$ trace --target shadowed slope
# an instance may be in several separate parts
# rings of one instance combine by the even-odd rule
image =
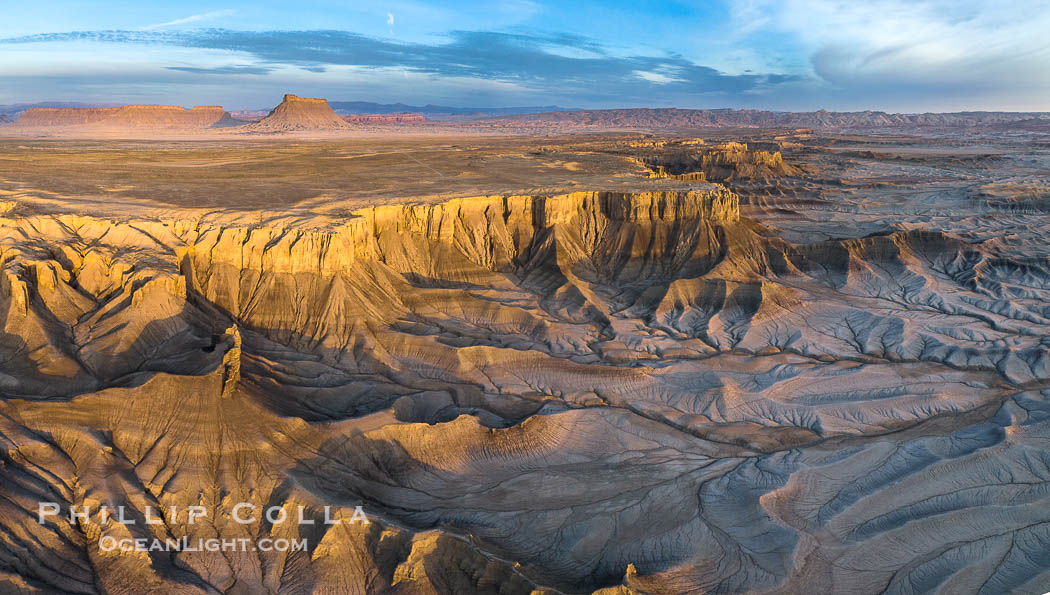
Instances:
[[[190,219],[114,221],[61,215],[2,218],[4,259],[1,436],[5,446],[0,555],[19,581],[77,592],[274,590],[350,592],[529,592],[539,584],[575,593],[622,584],[639,592],[765,591],[791,593],[818,586],[861,592],[1030,588],[1046,577],[1047,401],[1050,270],[1045,263],[1018,264],[939,232],[913,231],[798,245],[741,216],[735,194],[705,185],[691,192],[586,192],[549,196],[493,196],[364,209],[315,229],[233,223],[218,216]],[[96,543],[100,535],[205,538],[307,537],[309,552],[107,554]],[[32,521],[40,499],[75,505],[125,505],[139,518],[146,508],[206,506],[209,522],[193,525],[177,515],[156,526]],[[319,513],[326,504],[345,519],[359,503],[370,513],[372,525],[237,524],[230,520],[232,502]]]

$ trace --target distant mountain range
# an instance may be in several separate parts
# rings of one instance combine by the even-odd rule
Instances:
[[[499,122],[521,126],[546,127],[590,127],[603,128],[642,127],[646,128],[765,127],[855,129],[926,127],[956,127],[960,128],[983,127],[1050,127],[1050,112],[966,112],[907,114],[876,111],[836,112],[821,110],[810,112],[779,112],[758,110],[652,108],[578,110],[567,112],[516,114],[494,118]]]
[[[359,101],[331,101],[327,103],[335,113],[325,117],[335,127],[334,115],[417,114],[428,120],[482,120],[498,125],[541,128],[732,128],[897,129],[914,127],[971,128],[1029,130],[1050,132],[1050,112],[1008,112],[890,113],[879,111],[834,112],[823,110],[804,112],[787,112],[745,109],[709,109],[641,108],[590,110],[552,106],[500,107],[454,107],[435,105],[418,106],[399,103],[387,104]],[[99,117],[111,115],[116,107],[137,107],[139,116],[152,108],[165,108],[167,116],[161,118],[167,126],[171,117],[194,119],[204,113],[200,107],[193,110],[178,110],[176,106],[126,106],[116,103],[42,102],[31,104],[0,105],[0,124],[16,120],[30,108],[34,124],[45,124],[55,117],[67,123],[91,118],[93,113]],[[270,114],[270,110],[239,110],[230,113],[236,121],[258,121]],[[236,123],[225,115],[224,126]],[[222,111],[218,106],[205,106],[218,113]]]
[[[461,116],[483,116],[494,117],[510,115],[573,111],[578,108],[565,108],[558,106],[503,107],[452,107],[429,104],[424,106],[416,106],[400,103],[386,104],[358,101],[329,101],[329,105],[340,115],[361,114],[419,113],[431,119],[435,118]]]

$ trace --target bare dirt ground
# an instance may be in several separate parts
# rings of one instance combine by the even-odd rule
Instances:
[[[480,135],[440,134],[122,139],[0,138],[0,524],[0,590],[29,592],[636,593],[1043,593],[1050,582],[1050,143],[1038,133],[834,134],[799,130],[713,129]],[[99,547],[103,538],[306,538],[304,552],[112,552]],[[35,520],[39,500],[71,507],[125,506],[136,519],[161,509],[161,523],[124,525],[100,518]],[[348,520],[360,505],[372,523],[236,523],[231,509],[238,502]],[[192,505],[207,509],[206,519],[191,524],[184,511]]]
[[[0,176],[6,189],[42,198],[50,195],[74,205],[81,200],[119,201],[123,204],[156,204],[194,208],[279,209],[335,203],[353,207],[416,200],[436,201],[447,198],[488,194],[530,194],[568,192],[576,189],[636,187],[641,179],[627,158],[630,152],[618,149],[619,139],[590,141],[587,137],[562,138],[484,137],[409,134],[387,137],[291,136],[274,139],[247,138],[148,140],[13,140],[0,144]],[[659,182],[646,184],[655,188],[685,187],[676,183]],[[608,150],[595,153],[592,142]]]

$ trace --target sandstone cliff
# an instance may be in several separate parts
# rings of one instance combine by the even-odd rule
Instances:
[[[11,212],[0,218],[0,457],[0,583],[10,590],[125,593],[143,592],[528,593],[547,588],[576,593],[607,587],[618,592],[902,592],[987,584],[996,592],[1028,592],[1046,581],[1049,440],[1047,380],[1050,376],[1050,273],[1044,260],[1019,264],[943,233],[917,230],[797,245],[740,216],[736,194],[707,185],[693,192],[582,192],[550,196],[487,196],[363,209],[306,226],[246,223],[235,214],[211,212],[126,220]],[[305,552],[104,552],[98,537],[308,538]],[[146,511],[203,506],[210,515],[196,524],[166,512],[156,525],[58,519],[35,523],[36,501],[72,506],[123,506],[139,521]],[[327,504],[340,519],[363,503],[371,525],[233,523],[230,508],[239,501],[320,519]]]
[[[29,108],[17,119],[17,125],[24,128],[43,127],[89,127],[123,129],[129,128],[148,129],[184,129],[188,130],[221,127],[236,124],[221,106],[196,106],[188,110],[179,106],[151,105],[128,105],[114,108]]]
[[[255,123],[244,126],[243,130],[253,132],[282,132],[338,130],[348,129],[351,127],[337,115],[323,98],[304,98],[286,93],[281,104],[274,108],[266,117]]]
[[[689,181],[703,181],[726,182],[750,179],[765,179],[786,176],[799,176],[802,170],[786,162],[779,151],[752,150],[744,143],[730,142],[720,145],[714,145],[702,148],[699,152],[678,150],[643,159],[641,163],[648,168],[650,177],[669,177]]]

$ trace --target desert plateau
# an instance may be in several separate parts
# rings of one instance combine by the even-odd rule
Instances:
[[[164,591],[485,592],[804,592],[815,584],[856,592],[914,592],[927,581],[944,588],[977,575],[997,593],[1046,581],[1050,475],[1050,310],[1046,193],[1050,148],[1042,135],[840,133],[808,129],[708,130],[469,136],[445,131],[342,140],[337,136],[152,140],[10,138],[0,143],[5,313],[3,351],[4,557],[9,585],[74,592],[132,592],[143,583]],[[105,555],[92,540],[114,528],[134,537],[310,536],[314,550],[287,555]],[[214,514],[193,526],[177,514],[156,526],[27,522],[40,498],[69,507],[127,506],[136,515],[200,505]],[[308,528],[233,523],[228,502],[349,515],[357,504],[369,512],[370,525]]]
[[[0,24],[0,152],[0,593],[38,594],[773,595],[1043,595],[1050,590],[1050,141],[1045,15],[1023,1],[1008,14],[978,0],[952,5],[876,0],[871,12],[837,3],[695,3],[661,6],[509,3],[485,10],[427,2],[409,7],[209,5],[95,12],[48,0]]]

